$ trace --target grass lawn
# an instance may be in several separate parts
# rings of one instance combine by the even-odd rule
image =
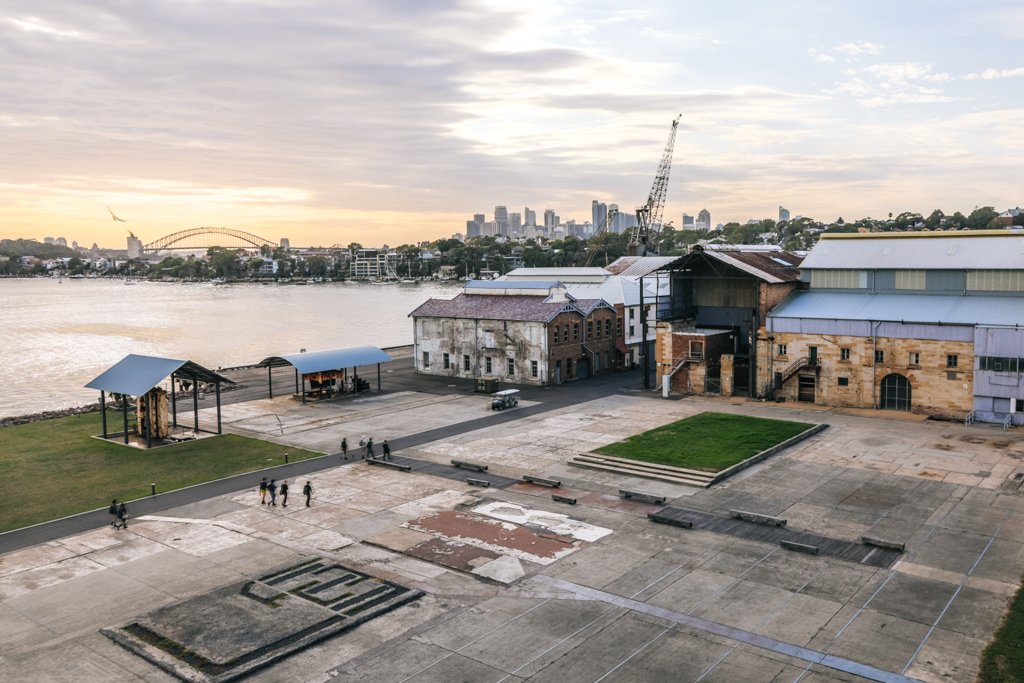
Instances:
[[[1024,588],[1020,588],[1013,601],[1006,619],[993,640],[982,654],[978,680],[982,683],[1012,683],[1024,681]]]
[[[750,417],[741,415],[705,412],[631,437],[625,440],[596,449],[597,453],[636,460],[713,472],[727,468],[812,427],[812,424]]]
[[[6,531],[109,505],[111,499],[130,500],[149,495],[151,482],[159,493],[284,463],[284,453],[288,452],[290,462],[316,457],[323,454],[228,434],[157,448],[146,451],[91,438],[102,431],[99,412],[0,429],[0,479],[3,483],[3,500],[0,531]]]

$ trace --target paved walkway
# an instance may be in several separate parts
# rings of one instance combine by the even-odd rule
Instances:
[[[391,393],[304,406],[285,397],[226,404],[225,429],[298,446],[335,450],[342,435],[387,435],[397,456],[445,465],[455,456],[488,464],[490,472],[517,480],[525,472],[562,480],[561,492],[580,501],[572,507],[551,500],[551,489],[527,484],[477,490],[445,476],[390,470],[332,456],[273,469],[277,478],[312,479],[316,491],[309,509],[294,495],[288,508],[259,505],[253,489],[258,473],[135,502],[129,530],[111,530],[102,511],[2,536],[18,541],[0,557],[0,667],[15,680],[165,681],[171,676],[100,634],[191,599],[213,611],[226,588],[316,557],[424,594],[411,602],[250,675],[254,681],[773,681],[880,680],[973,681],[980,652],[993,634],[1024,570],[1024,495],[1019,491],[1024,435],[984,426],[900,421],[783,404],[701,399],[663,400],[629,390],[630,375],[614,375],[552,390],[524,390],[520,409],[494,414],[466,387],[397,378]],[[828,424],[826,431],[706,491],[569,466],[572,456],[705,409]],[[893,567],[877,567],[833,557],[791,553],[772,543],[705,530],[668,527],[646,519],[658,507],[618,498],[620,486],[666,495],[674,505],[721,516],[736,508],[787,518],[789,528],[852,541],[868,535],[907,542],[907,551]]]

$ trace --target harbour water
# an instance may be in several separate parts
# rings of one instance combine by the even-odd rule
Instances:
[[[459,292],[458,285],[437,283],[376,285],[370,283],[268,284],[234,284],[138,282],[129,287],[119,280],[69,279],[0,279],[0,418],[84,405],[96,401],[99,393],[83,385],[130,353],[191,360],[210,368],[255,364],[267,356],[363,345],[386,347],[412,343],[412,321],[406,315],[429,297],[450,298]]]

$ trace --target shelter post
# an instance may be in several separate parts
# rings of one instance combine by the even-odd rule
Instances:
[[[297,368],[295,370],[295,392],[298,393],[299,391],[299,372]]]
[[[170,377],[171,381],[170,385],[171,387],[171,408],[172,426],[177,427],[176,412],[176,398],[175,379],[175,375],[173,372]]]
[[[268,373],[268,386],[269,398],[273,399],[272,380],[272,368],[269,364],[267,367]]]
[[[377,389],[379,393],[381,389],[381,364],[377,362]]]
[[[305,377],[304,373],[301,377],[301,391],[302,403],[305,404],[306,402],[305,381]]]
[[[101,414],[102,430],[103,438],[106,439],[108,435],[107,428],[107,422],[105,406],[105,391],[101,390],[100,393],[100,410]]]
[[[152,448],[152,425],[151,396],[150,392],[148,392],[142,397],[143,401],[143,414],[142,423],[145,431],[147,448]]]
[[[128,422],[128,394],[122,394],[123,431],[124,444],[129,445]]]
[[[198,378],[193,383],[193,404],[194,426],[193,431],[198,433],[199,429],[199,418],[198,395]]]
[[[217,434],[222,434],[221,400],[220,382],[219,381],[215,383],[216,400],[217,420]]]

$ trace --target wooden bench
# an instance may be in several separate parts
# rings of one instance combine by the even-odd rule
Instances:
[[[729,517],[743,520],[753,523],[777,527],[783,527],[787,525],[787,520],[782,518],[774,517],[758,513],[738,510],[729,510]]]
[[[649,513],[647,518],[652,521],[658,523],[675,526],[686,529],[693,529],[693,520],[672,517],[655,513]]]
[[[523,475],[521,480],[525,483],[531,483],[543,486],[554,488],[560,487],[561,483],[559,480],[549,479],[532,475]]]
[[[555,502],[559,502],[568,504],[573,505],[577,505],[577,499],[573,497],[565,496],[557,494],[552,494],[552,500]]]
[[[815,555],[819,554],[819,550],[817,546],[786,540],[781,540],[780,544],[782,548],[792,551]]]
[[[665,496],[642,492],[619,489],[619,496],[625,499],[656,504],[663,504],[667,501]]]
[[[902,553],[905,551],[905,543],[886,540],[868,536],[862,536],[861,541],[864,544],[886,549],[896,550]]]
[[[382,466],[401,471],[408,472],[412,469],[410,465],[406,465],[390,461],[380,460],[372,457],[365,460],[368,464]]]
[[[478,479],[474,478],[466,478],[466,483],[472,486],[490,487],[491,482],[487,480]]]
[[[457,468],[469,469],[481,472],[488,470],[488,465],[455,459],[451,459],[451,465]]]

